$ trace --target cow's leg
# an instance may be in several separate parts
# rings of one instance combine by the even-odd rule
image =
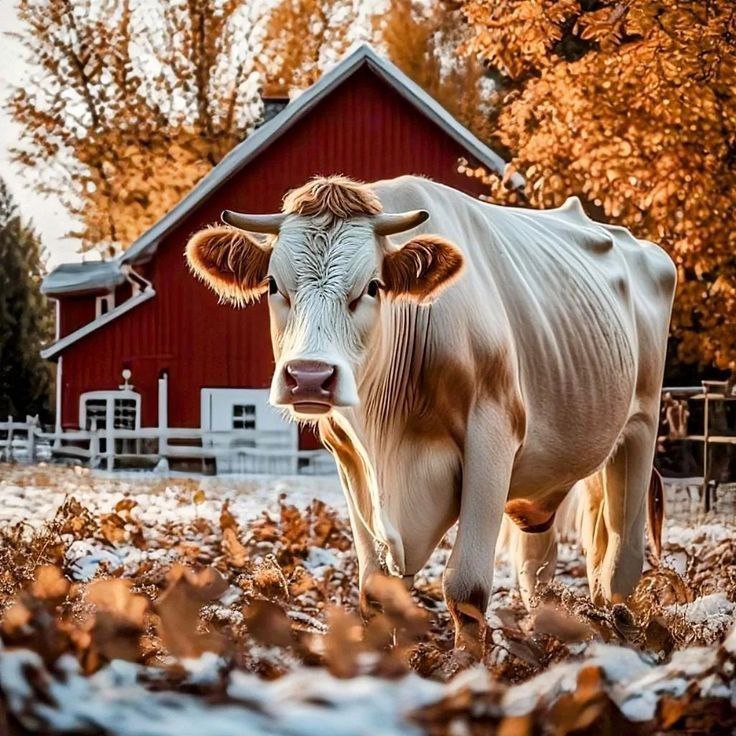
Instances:
[[[366,594],[366,583],[372,575],[383,570],[376,547],[375,539],[367,527],[359,508],[355,494],[362,492],[365,497],[367,481],[361,465],[356,459],[357,455],[348,435],[339,425],[325,421],[320,423],[320,435],[323,442],[335,458],[342,489],[346,500],[358,563],[359,601],[361,614],[368,619],[373,614],[374,606]]]
[[[587,575],[591,599],[598,605],[603,603],[604,599],[601,587],[601,569],[608,544],[608,535],[603,512],[603,497],[604,475],[602,471],[591,476],[584,481],[584,488],[580,500],[582,508],[582,516],[580,526],[580,544],[585,554]]]
[[[557,531],[553,524],[548,530],[535,533],[525,532],[517,527],[513,533],[515,538],[513,546],[514,558],[518,584],[524,605],[529,609],[533,597],[538,585],[547,583],[553,578],[557,560]]]
[[[376,611],[376,607],[367,594],[367,582],[372,575],[383,572],[382,567],[374,538],[370,533],[357,510],[351,492],[349,482],[338,462],[338,471],[346,500],[355,549],[358,563],[359,605],[361,615],[366,619],[371,618]]]
[[[640,415],[630,420],[624,431],[624,439],[602,472],[603,516],[607,535],[606,550],[600,568],[600,590],[605,599],[612,602],[620,602],[633,592],[641,576],[644,561],[647,500],[656,440],[657,417]]]
[[[504,505],[508,491],[514,455],[518,446],[505,414],[495,406],[481,406],[473,411],[467,430],[463,462],[463,477],[457,537],[444,574],[445,598],[455,624],[455,647],[473,649],[485,636],[485,613],[492,589],[495,547],[504,512]]]

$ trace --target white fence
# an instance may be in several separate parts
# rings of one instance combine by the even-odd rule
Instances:
[[[335,467],[332,458],[325,450],[298,450],[293,447],[293,435],[287,432],[250,430],[208,431],[192,428],[141,428],[133,430],[106,428],[97,429],[94,423],[91,429],[44,433],[37,418],[27,417],[26,422],[18,422],[9,417],[7,422],[0,422],[0,460],[33,462],[38,459],[78,460],[94,468],[110,470],[122,467],[142,466],[166,468],[173,463],[190,462],[190,470],[211,469],[218,473],[292,474],[331,474]]]
[[[42,439],[43,433],[38,418],[27,416],[25,422],[14,421],[12,417],[8,417],[8,422],[0,422],[0,460],[17,460],[33,462],[39,459],[49,458],[51,449],[48,440]]]

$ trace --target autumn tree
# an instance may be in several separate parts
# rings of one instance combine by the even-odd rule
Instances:
[[[736,369],[736,76],[736,5],[729,0],[688,1],[675,0],[465,0],[464,11],[474,33],[464,51],[480,56],[503,76],[504,90],[494,122],[495,141],[513,152],[513,165],[526,175],[525,199],[537,208],[558,206],[570,195],[579,195],[591,212],[664,246],[677,263],[680,281],[673,322],[681,359]],[[491,194],[504,202],[517,198],[497,181]]]
[[[125,0],[19,0],[17,13],[23,27],[19,36],[34,72],[28,83],[14,89],[10,102],[13,117],[23,126],[23,136],[14,152],[17,161],[34,174],[37,189],[55,194],[79,220],[82,249],[101,248],[108,252],[126,246],[184,196],[194,184],[252,129],[260,114],[259,77],[254,68],[254,57],[264,29],[263,3],[252,0],[165,0],[142,3]]]
[[[42,263],[40,242],[32,229],[22,221],[5,183],[0,179],[0,417],[11,415],[21,420],[28,414],[48,418],[50,376],[48,366],[41,358],[39,352],[42,345],[50,336],[51,315],[46,302],[40,292]]]
[[[334,65],[345,53],[352,44],[370,40],[372,35],[372,20],[376,5],[368,0],[279,0],[269,14],[261,56],[259,62],[266,79],[266,89],[269,94],[288,95],[290,91],[303,89],[314,83],[329,66]]]
[[[469,40],[471,30],[459,4],[453,0],[441,0],[419,3],[414,0],[396,0],[388,5],[387,12],[374,15],[373,21],[375,43],[384,47],[387,55],[401,70],[445,107],[450,113],[481,138],[488,138],[491,132],[491,105],[495,86],[476,55],[457,52]]]

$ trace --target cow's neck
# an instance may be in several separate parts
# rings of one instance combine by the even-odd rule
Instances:
[[[388,303],[382,309],[381,324],[370,352],[370,358],[363,371],[358,377],[358,387],[361,403],[358,418],[369,439],[385,437],[387,429],[394,425],[404,423],[409,416],[420,414],[426,409],[427,396],[421,389],[424,373],[429,370],[432,359],[431,322],[431,307],[419,307],[410,303]]]

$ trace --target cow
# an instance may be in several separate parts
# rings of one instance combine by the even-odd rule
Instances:
[[[555,512],[578,480],[594,490],[584,500],[588,579],[594,602],[621,602],[634,590],[643,570],[647,505],[658,424],[659,401],[677,270],[660,247],[634,238],[626,229],[591,221],[575,197],[556,209],[539,211],[489,204],[422,177],[408,176],[367,184],[333,175],[315,178],[285,196],[281,213],[255,216],[225,210],[222,224],[193,234],[185,250],[192,271],[225,301],[241,307],[267,294],[275,365],[269,401],[297,421],[316,424],[322,440],[335,457],[348,508],[358,560],[362,611],[370,611],[369,580],[382,570],[411,582],[448,529],[457,521],[456,538],[443,577],[444,596],[455,625],[456,644],[463,647],[468,631],[483,632],[493,578],[495,546],[504,514],[513,522],[515,556],[522,596],[529,605],[539,584],[551,580],[556,560]]]

